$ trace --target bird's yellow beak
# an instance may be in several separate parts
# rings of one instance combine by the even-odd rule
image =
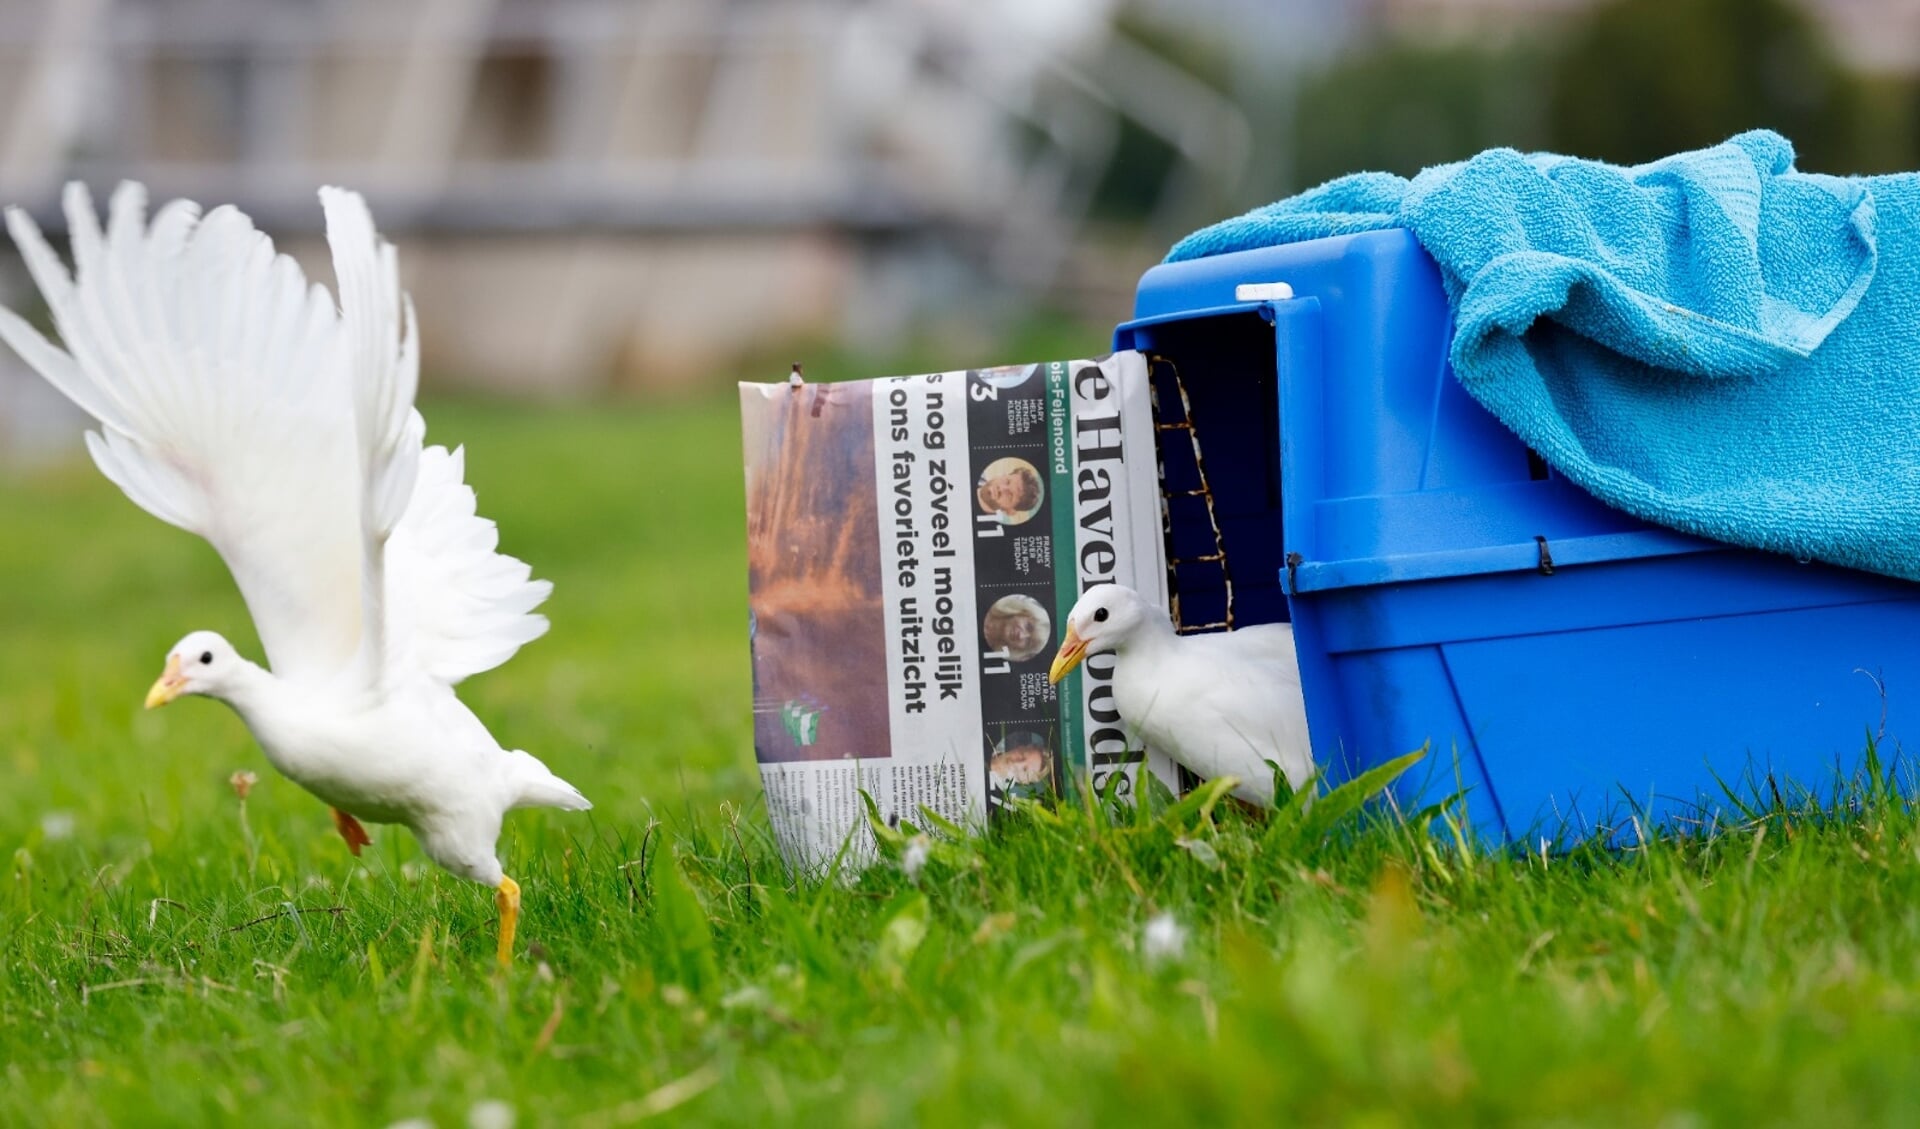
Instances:
[[[163,673],[150,689],[145,699],[145,708],[150,710],[168,704],[180,695],[185,687],[186,679],[181,670],[181,659],[177,655],[168,657]]]
[[[1057,684],[1077,667],[1085,657],[1087,643],[1078,636],[1076,631],[1070,623],[1063,641],[1050,667],[1049,676],[1050,684]]]

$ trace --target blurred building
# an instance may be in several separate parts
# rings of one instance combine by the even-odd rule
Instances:
[[[145,180],[155,196],[237,203],[323,277],[315,187],[336,182],[365,191],[384,230],[403,241],[402,265],[419,307],[431,375],[499,388],[574,391],[617,385],[660,387],[699,379],[733,356],[805,338],[880,343],[948,316],[974,320],[1039,300],[1118,315],[1135,275],[1164,245],[1153,237],[1097,238],[1087,208],[1127,129],[1147,133],[1175,155],[1166,196],[1230,188],[1248,166],[1248,126],[1230,100],[1138,41],[1114,32],[1110,0],[0,0],[0,194],[56,228],[59,184],[78,176],[103,195],[121,177]]]
[[[1920,0],[1810,0],[1810,7],[1820,18],[1841,54],[1855,68],[1872,73],[1907,75],[1920,74]]]
[[[1550,31],[1557,25],[1596,6],[1602,0],[1361,0],[1346,6],[1358,21],[1373,29],[1424,38],[1485,43],[1505,37]],[[1794,0],[1820,23],[1843,60],[1853,69],[1869,73],[1911,75],[1920,72],[1920,0]]]

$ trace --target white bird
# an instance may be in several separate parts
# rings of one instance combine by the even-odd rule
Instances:
[[[1102,584],[1086,590],[1069,614],[1065,636],[1050,669],[1050,680],[1056,684],[1091,654],[1113,653],[1112,685],[1114,708],[1150,749],[1160,751],[1204,779],[1232,776],[1239,781],[1232,794],[1252,803],[1272,807],[1275,792],[1272,765],[1277,765],[1293,789],[1304,787],[1314,769],[1292,626],[1284,623],[1251,626],[1220,634],[1178,635],[1167,614],[1124,585]]]
[[[150,709],[194,693],[231,705],[279,771],[334,808],[335,824],[355,855],[369,839],[358,821],[407,825],[427,855],[453,873],[494,887],[500,915],[498,960],[510,962],[521,894],[495,855],[504,812],[517,807],[590,808],[584,796],[526,752],[503,749],[452,689],[464,677],[497,667],[549,626],[534,610],[552,590],[522,562],[498,553],[495,526],[476,515],[474,491],[463,483],[463,450],[423,446],[424,422],[413,406],[420,359],[412,304],[400,290],[395,248],[378,238],[364,200],[341,188],[320,190],[341,306],[235,209],[172,201],[147,224],[145,188],[128,182],[114,192],[104,233],[85,187],[71,183],[64,198],[75,268],[71,277],[25,212],[9,208],[6,221],[66,347],[55,346],[16,314],[0,308],[0,338],[100,425],[85,437],[97,467],[144,510],[213,544],[246,602],[272,670],[262,669],[213,631],[193,631],[172,648],[145,704]]]

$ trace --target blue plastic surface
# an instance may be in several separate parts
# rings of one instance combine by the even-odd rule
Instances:
[[[1890,758],[1920,689],[1920,585],[1731,547],[1650,526],[1600,503],[1555,475],[1460,387],[1446,363],[1451,321],[1435,267],[1407,232],[1394,230],[1319,240],[1154,267],[1139,282],[1134,319],[1116,329],[1115,345],[1163,356],[1181,373],[1223,526],[1240,623],[1293,619],[1314,753],[1335,782],[1430,741],[1437,755],[1398,788],[1403,805],[1431,803],[1465,787],[1469,813],[1481,831],[1509,840],[1623,829],[1632,813],[1660,820],[1708,820],[1733,810],[1726,787],[1746,798],[1824,791],[1856,766],[1874,735]],[[1175,552],[1213,538],[1203,509],[1173,507]],[[1177,576],[1185,613],[1225,595],[1216,578]],[[1171,489],[1190,485],[1183,442],[1167,431],[1161,441]],[[1288,282],[1292,300],[1237,303],[1238,283]]]

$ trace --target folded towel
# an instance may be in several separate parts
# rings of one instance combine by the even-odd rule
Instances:
[[[1559,471],[1606,503],[1655,523],[1727,542],[1920,580],[1920,174],[1847,179],[1797,172],[1786,139],[1758,130],[1713,147],[1633,168],[1499,149],[1407,179],[1381,174],[1354,175],[1195,233],[1174,246],[1168,261],[1398,225],[1409,229],[1440,265],[1455,321],[1452,368],[1469,392]]]

